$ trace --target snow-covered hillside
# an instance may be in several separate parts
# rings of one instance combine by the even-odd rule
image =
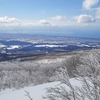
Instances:
[[[26,96],[24,95],[28,94],[24,91],[30,92],[29,93],[33,100],[46,100],[48,99],[43,99],[43,95],[44,97],[46,93],[46,88],[59,86],[59,83],[61,82],[50,82],[52,83],[48,83],[40,85],[27,87],[19,90],[8,90],[0,92],[0,100],[28,100],[30,99]],[[74,79],[70,79],[70,81],[72,84],[73,85],[77,86],[81,86],[81,85],[80,81]]]
[[[45,95],[46,89],[46,88],[50,87],[54,86],[53,87],[59,83],[57,82],[52,82],[54,83],[49,83],[41,85],[28,87],[18,90],[7,90],[3,92],[0,92],[0,100],[29,100],[29,99],[26,95],[25,97],[26,93],[25,91],[29,92],[30,96],[34,99],[32,100],[43,100],[42,96]]]

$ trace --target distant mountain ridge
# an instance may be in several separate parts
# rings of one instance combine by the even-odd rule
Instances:
[[[17,36],[14,40],[14,37],[12,40],[12,37],[8,39],[4,39],[0,38],[0,61],[5,60],[5,58],[9,58],[7,59],[13,58],[12,54],[13,55],[16,55],[15,58],[26,57],[26,54],[29,58],[30,55],[34,55],[35,53],[35,55],[48,54],[55,53],[68,52],[84,50],[96,49],[100,48],[100,39],[96,39],[84,38],[76,38],[57,36],[58,37],[54,36],[40,36],[36,35],[32,37],[31,35],[31,38],[29,34],[29,37],[25,36],[26,37],[21,37],[21,35],[19,39]],[[10,55],[10,58],[9,57]]]

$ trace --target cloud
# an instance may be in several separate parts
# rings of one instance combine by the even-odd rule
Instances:
[[[96,18],[100,18],[100,7],[98,8],[97,9],[96,14]]]
[[[14,18],[10,18],[6,16],[4,17],[0,17],[0,25],[16,25],[20,23],[20,21],[18,19]]]
[[[61,20],[65,20],[66,18],[66,16],[57,15],[57,16],[51,18],[52,20],[56,20],[60,21]]]
[[[40,20],[39,23],[44,25],[49,26],[50,24],[48,21],[43,19],[44,20]]]
[[[88,23],[95,22],[95,19],[90,15],[82,14],[73,18],[76,19],[78,23]]]
[[[84,0],[83,3],[83,8],[87,10],[90,10],[92,6],[93,6],[99,2],[99,0]]]
[[[18,22],[19,20],[15,18],[10,18],[6,16],[4,17],[0,17],[0,23],[7,23]]]

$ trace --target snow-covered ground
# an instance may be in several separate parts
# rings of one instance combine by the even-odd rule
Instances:
[[[67,47],[67,45],[55,45],[47,44],[45,45],[37,45],[34,47],[52,47],[50,48],[55,47]]]
[[[19,90],[8,90],[1,92],[0,93],[0,100],[29,100],[29,99],[26,95],[25,97],[26,93],[25,91],[29,92],[30,96],[34,99],[32,100],[43,100],[42,96],[45,95],[46,89],[46,88],[50,87],[54,86],[53,87],[59,83],[57,82],[52,82],[54,83],[49,83],[36,86],[27,87]]]
[[[46,88],[58,86],[58,84],[61,82],[50,82],[52,83],[48,83],[40,85],[27,87],[19,90],[8,90],[0,92],[0,100],[29,100],[29,99],[26,95],[25,97],[26,93],[25,91],[29,92],[30,96],[34,99],[32,100],[44,100],[43,97],[44,95],[45,97],[46,89]],[[70,81],[73,85],[77,86],[81,86],[81,84],[78,80],[72,79]],[[47,100],[46,98],[45,100]]]
[[[0,48],[5,47],[6,47],[6,46],[0,43]]]
[[[22,46],[18,45],[12,45],[9,47],[7,47],[8,50],[20,48]]]
[[[47,59],[39,60],[38,63],[40,64],[44,64],[57,63],[58,62],[59,63],[63,62],[66,58],[57,58],[55,59]]]

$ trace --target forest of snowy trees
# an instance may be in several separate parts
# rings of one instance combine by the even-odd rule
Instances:
[[[66,64],[64,68],[62,67],[58,73],[58,78],[62,85],[61,85],[57,87],[47,89],[47,95],[44,97],[47,98],[49,100],[100,100],[100,51],[98,50],[94,50],[92,51],[91,51],[85,54],[72,56],[71,58],[67,59],[67,60]],[[70,77],[73,77],[74,79],[79,81],[81,85],[82,86],[73,86],[71,82],[70,81]],[[69,91],[68,89],[69,87]]]
[[[49,100],[85,100],[85,98],[89,98],[86,100],[100,100],[100,50],[98,49],[99,50],[94,50],[78,52],[72,54],[67,57],[66,58],[66,59],[59,63],[58,62],[54,63],[44,64],[38,64],[31,62],[28,61],[24,62],[0,62],[0,91],[4,90],[8,88],[19,89],[27,86],[41,84],[49,82],[60,81],[64,86],[57,87],[55,88],[51,88],[47,89],[47,95],[43,98],[47,98]],[[74,78],[82,82],[82,86],[80,87],[72,86],[72,85],[69,80],[70,78]],[[70,89],[69,91],[65,89],[67,85]]]

